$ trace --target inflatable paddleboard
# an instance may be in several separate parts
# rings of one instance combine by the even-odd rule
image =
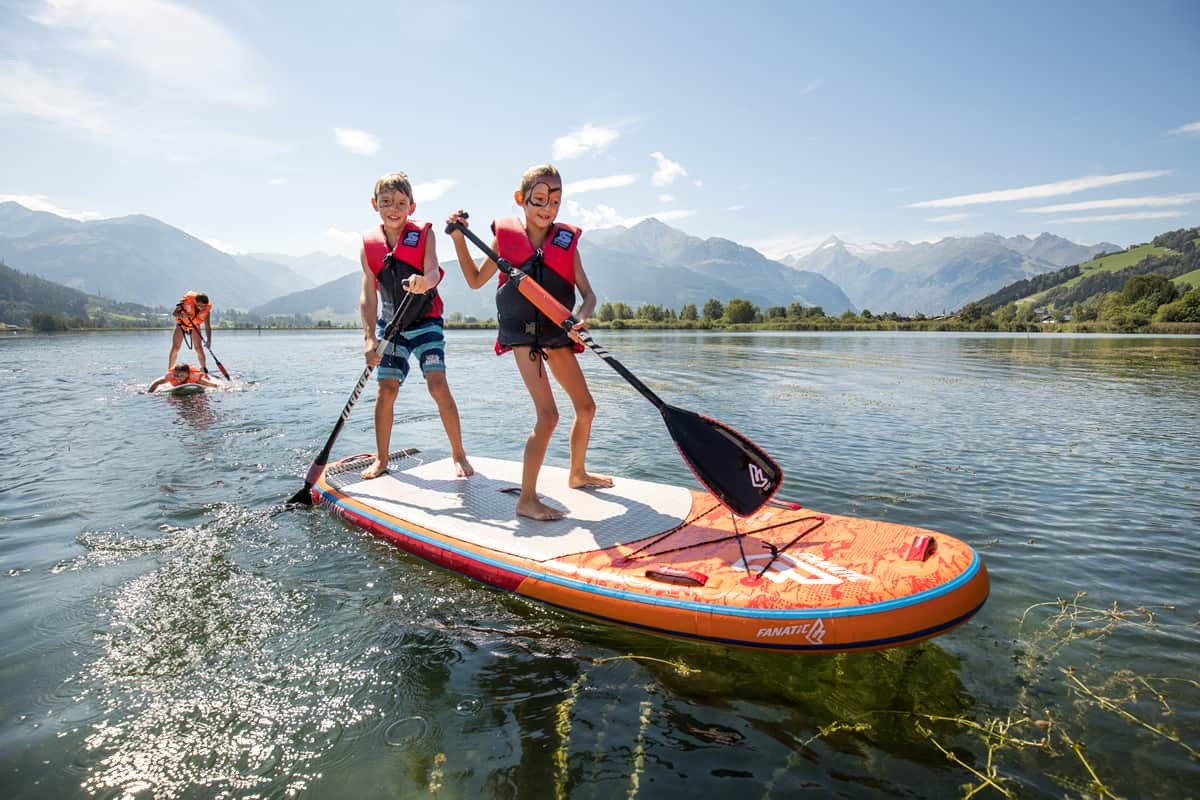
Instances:
[[[989,577],[979,554],[964,542],[939,532],[897,524],[819,513],[792,503],[773,500],[749,518],[734,517],[707,492],[617,476],[611,489],[569,490],[566,469],[543,465],[539,481],[543,501],[567,513],[561,521],[535,521],[514,515],[521,474],[520,462],[471,456],[476,475],[457,479],[451,459],[408,450],[391,454],[388,474],[368,481],[358,475],[373,459],[362,454],[331,464],[313,488],[313,498],[345,520],[439,566],[573,613],[654,633],[713,643],[773,650],[842,652],[883,648],[920,641],[950,630],[975,614],[988,597]]]
[[[185,396],[205,393],[206,389],[205,385],[195,383],[183,384],[169,388],[167,393],[173,396]]]

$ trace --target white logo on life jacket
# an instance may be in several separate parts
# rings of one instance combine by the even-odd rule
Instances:
[[[410,247],[416,247],[420,240],[420,231],[409,231],[405,233],[402,242],[403,246]]]
[[[774,638],[802,634],[812,644],[822,644],[825,633],[825,627],[819,618],[814,621],[783,626],[759,628],[756,634],[756,638]]]
[[[784,553],[777,556],[766,554],[749,556],[733,564],[734,568],[749,569],[757,573],[754,567],[755,563],[772,562],[763,575],[776,583],[788,581],[806,585],[836,585],[848,581],[854,582],[871,581],[871,578],[809,553],[800,553],[795,556]]]
[[[761,468],[757,464],[751,463],[748,468],[752,485],[761,490],[767,489],[770,485],[770,481]]]
[[[574,233],[566,229],[559,229],[555,234],[552,240],[552,244],[562,249],[569,249],[574,237]]]

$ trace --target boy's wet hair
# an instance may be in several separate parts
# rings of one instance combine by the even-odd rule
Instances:
[[[519,190],[523,195],[527,194],[537,183],[542,182],[547,178],[554,178],[561,186],[562,182],[561,176],[557,169],[552,165],[548,164],[543,164],[532,167],[525,172],[522,177]]]
[[[385,192],[402,192],[408,197],[410,201],[414,200],[410,181],[407,175],[402,172],[392,172],[381,177],[376,181],[374,191],[374,198],[378,199],[381,194]]]
[[[186,362],[178,362],[173,368],[172,372],[189,372],[190,374],[191,369],[190,364]]]
[[[210,301],[208,295],[203,293],[199,293],[195,297],[196,302],[201,305],[208,305]]]

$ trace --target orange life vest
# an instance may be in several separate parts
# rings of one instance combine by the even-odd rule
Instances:
[[[201,383],[201,378],[204,374],[199,368],[189,365],[189,374],[187,379],[181,381],[175,377],[173,370],[170,370],[163,376],[171,386],[178,386],[184,384]]]
[[[212,309],[211,298],[209,303],[202,308],[197,309],[196,298],[201,292],[189,291],[183,297],[180,302],[176,305],[173,316],[178,325],[186,331],[194,328],[198,329],[208,319]]]
[[[376,286],[384,301],[380,316],[389,320],[397,306],[407,292],[399,283],[414,274],[424,274],[424,263],[425,253],[432,225],[428,223],[420,223],[409,219],[394,247],[389,248],[382,225],[376,226],[362,234],[364,251],[368,266],[376,277]],[[406,315],[407,320],[401,324],[401,329],[407,328],[416,320],[442,318],[445,304],[435,288],[426,294],[427,300],[426,306],[420,314],[415,313]],[[413,309],[420,309],[423,303],[417,302]],[[439,279],[444,272],[439,268]]]

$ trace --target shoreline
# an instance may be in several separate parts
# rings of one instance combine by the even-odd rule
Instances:
[[[877,322],[853,321],[818,324],[809,323],[777,324],[745,323],[722,324],[696,323],[692,324],[655,322],[639,320],[593,321],[587,327],[593,331],[685,331],[701,333],[789,332],[944,332],[979,333],[1073,334],[1111,334],[1200,336],[1200,323],[1153,323],[1147,326],[1130,328],[1094,322],[1074,323],[1045,322],[1028,325],[986,326],[962,323],[952,319],[902,321],[882,320]],[[118,326],[69,328],[62,330],[38,330],[33,328],[6,325],[0,327],[0,336],[76,333],[172,331],[174,327]],[[358,325],[339,326],[314,324],[306,326],[289,325],[213,327],[221,332],[334,331],[350,331],[359,329]],[[496,330],[496,324],[490,322],[445,322],[445,330]]]

